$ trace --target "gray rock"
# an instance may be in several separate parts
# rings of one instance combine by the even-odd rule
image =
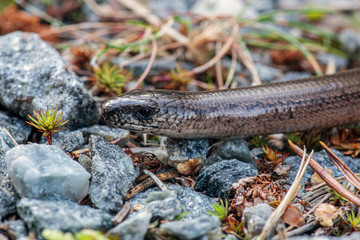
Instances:
[[[239,17],[239,14],[243,11],[241,10],[245,7],[245,3],[243,1],[235,0],[220,1],[212,0],[197,0],[195,4],[192,6],[191,11],[197,14],[208,16],[210,15],[221,16],[228,16]],[[247,7],[245,12],[243,16],[246,17],[253,17],[257,16],[257,11],[253,8],[250,6],[251,7]]]
[[[343,57],[330,53],[319,52],[316,57],[320,63],[324,65],[325,67],[329,62],[330,60],[333,61],[336,67],[336,69],[339,69],[344,68],[348,66],[348,59],[344,57]]]
[[[175,69],[177,68],[177,64],[179,64],[182,69],[191,70],[194,66],[191,64],[185,62],[181,63],[178,63],[171,59],[165,58],[159,58],[154,61],[154,62],[149,73],[149,76],[154,75],[158,75],[162,73],[166,73],[170,71],[171,69]],[[130,63],[127,67],[130,69],[132,69],[135,76],[138,77],[142,75],[148,65],[148,60],[142,60]],[[117,65],[127,61],[127,59],[126,59],[121,58],[116,60]]]
[[[281,72],[279,69],[271,67],[258,63],[256,63],[255,66],[258,72],[260,80],[264,83],[272,82],[280,76],[281,76]],[[249,79],[252,77],[250,73],[250,72],[248,73]]]
[[[11,233],[17,238],[15,239],[28,239],[28,231],[27,231],[25,223],[21,220],[14,220],[12,221],[5,221],[5,223],[4,223],[8,228]],[[16,204],[14,204],[14,207],[16,207]]]
[[[51,109],[58,107],[59,110],[64,112],[65,119],[69,120],[67,127],[71,129],[87,126],[97,123],[100,117],[100,112],[96,102],[86,90],[75,74],[67,72],[69,68],[65,63],[57,51],[49,44],[41,40],[38,34],[31,33],[15,32],[0,37],[0,104],[12,112],[26,118],[28,114],[32,115],[33,110],[37,111],[41,108],[45,110],[47,106]]]
[[[0,126],[6,128],[14,138],[15,139],[17,143],[26,143],[31,132],[31,126],[25,122],[26,121],[13,116],[9,116],[9,113],[7,112],[0,111]]]
[[[157,158],[158,160],[165,164],[169,163],[168,162],[169,156],[166,149],[163,147],[141,147],[137,148],[131,148],[131,150],[133,153],[137,153],[141,154],[148,153],[154,154]]]
[[[232,140],[227,140],[222,142],[218,145],[215,146],[216,151],[215,149],[216,154],[220,156],[223,159],[229,160],[232,159],[237,159],[244,162],[249,163],[256,165],[256,164],[251,155],[251,153],[248,147],[248,143],[245,140],[241,139],[230,139]]]
[[[78,161],[83,168],[84,166],[84,168],[87,172],[91,173],[91,167],[92,163],[91,162],[91,158],[85,154],[80,154],[78,160]]]
[[[177,0],[168,1],[158,0],[150,0],[146,2],[148,3],[147,4],[152,13],[160,17],[165,19],[174,14],[175,13],[183,13],[189,11],[189,4],[186,3],[191,1]],[[193,3],[196,0],[192,0]]]
[[[219,162],[225,160],[222,157],[215,153],[212,154],[208,157],[205,159],[203,166],[200,171],[202,172],[203,171],[209,166],[213,165],[214,163]]]
[[[226,69],[230,69],[232,65],[232,59],[228,57],[225,57],[221,59],[221,63]],[[237,61],[236,62],[235,73],[237,74],[243,71],[243,68],[241,64]]]
[[[234,159],[232,160],[225,160],[214,164],[209,167],[199,174],[197,178],[197,182],[195,186],[195,190],[201,192],[206,191],[206,196],[214,197],[227,198],[229,190],[231,190],[232,185],[231,184],[242,178],[256,175],[258,172],[256,167],[250,164],[246,163]]]
[[[174,167],[176,167],[178,163],[184,162],[195,158],[200,160],[200,161],[205,159],[209,145],[209,139],[177,139],[167,138],[165,143],[166,147],[169,157],[168,164]]]
[[[172,236],[177,237],[181,239],[194,239],[199,238],[203,236],[211,230],[216,228],[220,226],[220,222],[218,217],[210,215],[205,215],[194,219],[183,221],[176,221],[165,223],[160,225],[160,229],[162,229]]]
[[[308,72],[304,72],[290,71],[288,72],[287,72],[281,77],[275,80],[274,82],[284,82],[294,80],[306,78],[313,76]]]
[[[103,125],[94,125],[92,126],[78,129],[82,132],[85,139],[85,143],[88,143],[88,141],[91,135],[96,135],[100,136],[104,138],[108,141],[112,141],[117,139],[121,139],[115,144],[122,147],[126,145],[129,139],[129,131],[117,128],[114,128]]]
[[[127,155],[124,152],[119,146],[108,143],[106,140],[99,136],[92,135],[89,140],[90,156],[92,159],[91,173],[92,177],[89,193],[91,201],[99,208],[106,211],[115,212],[119,211],[123,203],[122,199],[127,193],[132,186],[134,181],[138,174],[133,165],[131,158]]]
[[[356,31],[352,29],[346,28],[344,30],[340,32],[339,37],[341,48],[350,54],[355,54],[359,52],[360,48],[360,34]]]
[[[253,206],[255,207],[246,208],[243,213],[242,217],[242,221],[244,225],[244,230],[249,239],[253,239],[256,236],[260,234],[262,229],[271,213],[273,212],[274,208],[271,207],[267,204],[262,204],[264,203]],[[276,224],[269,235],[267,236],[273,236],[275,233]]]
[[[200,216],[205,214],[213,209],[212,206],[215,202],[214,200],[203,194],[196,192],[189,188],[181,186],[175,185],[168,185],[167,187],[171,190],[175,192],[182,208],[184,212],[188,212],[188,214],[181,219],[192,219]],[[130,201],[131,206],[134,207],[134,205],[146,205],[146,200],[151,193],[155,191],[160,191],[160,187],[156,187],[147,190],[146,192],[140,193],[134,196]]]
[[[342,176],[341,172],[340,172],[329,158],[324,149],[320,151],[315,153],[314,153],[313,157],[323,168],[327,168],[332,170],[335,178]],[[335,149],[331,149],[344,163],[346,165],[355,173],[360,172],[360,158],[353,158],[349,156],[344,156],[342,153]],[[299,168],[301,162],[301,158],[297,156],[290,156],[283,161],[288,164],[294,167],[290,172],[288,178],[288,182],[293,182]],[[301,181],[302,185],[304,189],[304,183],[309,183],[311,176],[315,173],[311,167],[308,167],[305,172],[304,176]]]
[[[146,205],[143,211],[151,212],[152,216],[152,221],[155,221],[157,219],[173,220],[176,216],[182,213],[182,207],[180,203],[177,199],[177,194],[173,191],[154,191],[149,194],[146,200]]]
[[[353,232],[351,235],[338,237],[324,236],[313,236],[305,235],[293,237],[287,238],[289,240],[356,240],[360,239],[360,232]]]
[[[81,131],[77,130],[73,131],[65,129],[58,132],[53,135],[53,140],[52,145],[57,146],[66,152],[71,152],[82,148],[85,143],[85,140]],[[42,136],[40,143],[48,143],[46,137]]]
[[[10,181],[8,174],[8,170],[6,164],[5,157],[5,153],[9,150],[15,146],[5,131],[1,126],[0,128],[0,219],[16,211],[15,204],[16,206],[16,202],[19,198],[15,191]]]
[[[143,240],[148,229],[148,225],[150,222],[151,217],[151,213],[144,211],[145,212],[140,212],[129,218],[115,227],[107,233],[111,236],[118,236],[118,238],[116,239],[123,240]]]
[[[34,232],[39,236],[44,229],[52,229],[64,232],[70,232],[74,233],[86,228],[105,231],[112,227],[111,215],[100,210],[91,208],[87,206],[82,206],[70,201],[59,201],[39,200],[24,198],[16,204],[18,214],[28,227],[29,231]]]
[[[55,146],[32,144],[30,145],[20,145],[11,149],[6,153],[5,158],[9,172],[10,178],[16,190],[21,197],[26,197],[38,199],[46,198],[65,199],[69,199],[73,201],[78,201],[87,194],[90,175],[80,164],[72,159],[64,152],[59,148]]]
[[[255,9],[259,12],[265,12],[273,10],[275,10],[277,7],[276,1],[262,0],[258,1],[257,0],[254,4]]]
[[[12,214],[16,212],[16,203],[19,199],[19,197],[16,192],[12,184],[8,175],[2,176],[0,173],[0,220],[8,215]]]
[[[5,156],[6,152],[15,146],[11,139],[6,132],[4,128],[0,126],[0,173],[3,177],[4,176],[9,173],[8,172],[7,165],[6,166]]]

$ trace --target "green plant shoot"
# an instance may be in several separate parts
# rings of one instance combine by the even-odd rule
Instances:
[[[64,122],[63,112],[59,113],[58,112],[57,107],[55,110],[51,110],[49,110],[48,106],[45,112],[40,108],[40,113],[33,111],[35,118],[29,115],[27,116],[29,117],[31,121],[27,121],[25,122],[36,128],[46,137],[49,144],[50,145],[52,145],[52,137],[55,132],[59,132],[61,129],[65,129],[67,128],[63,126],[70,120],[68,120]]]

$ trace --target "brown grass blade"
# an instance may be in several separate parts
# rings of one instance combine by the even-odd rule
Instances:
[[[358,177],[340,160],[331,150],[326,144],[321,141],[320,142],[321,146],[325,149],[326,153],[336,166],[350,183],[352,183],[359,191],[360,189],[360,181]]]
[[[360,206],[360,198],[359,198],[354,194],[343,186],[333,178],[330,174],[326,172],[324,168],[313,159],[311,157],[309,164],[318,175],[325,181],[328,186],[341,195],[346,198],[350,201],[359,206]],[[289,144],[291,148],[297,155],[301,157],[303,154],[303,150],[294,144],[289,140]]]

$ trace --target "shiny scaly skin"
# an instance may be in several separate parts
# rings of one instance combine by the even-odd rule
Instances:
[[[157,90],[155,91],[135,90],[111,99],[104,103],[102,110],[103,117],[109,124],[120,128],[176,138],[223,138],[291,132],[325,128],[353,123],[360,122],[360,70],[355,70],[319,77],[313,77],[281,83],[268,84],[259,86],[215,91],[188,92]]]

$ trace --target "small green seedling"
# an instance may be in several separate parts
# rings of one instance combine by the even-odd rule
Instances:
[[[96,83],[99,87],[108,91],[115,92],[119,96],[122,92],[122,88],[126,82],[132,78],[132,72],[127,71],[123,68],[119,68],[115,65],[110,65],[109,63],[105,62],[102,66],[94,69],[95,79],[96,79]]]
[[[43,133],[43,136],[45,136],[50,146],[51,144],[52,146],[52,137],[55,132],[59,132],[61,129],[65,129],[67,128],[63,126],[70,120],[68,120],[64,122],[63,113],[62,111],[59,115],[57,108],[55,110],[51,110],[49,110],[48,106],[45,112],[40,108],[40,114],[35,111],[33,111],[35,118],[29,115],[27,116],[29,117],[31,121],[27,121],[25,122],[36,128],[41,132]]]
[[[222,199],[220,199],[220,204],[216,203],[212,205],[214,210],[207,212],[208,214],[213,215],[219,217],[220,221],[221,221],[225,220],[228,215],[228,201],[226,198],[225,201],[222,201]]]

